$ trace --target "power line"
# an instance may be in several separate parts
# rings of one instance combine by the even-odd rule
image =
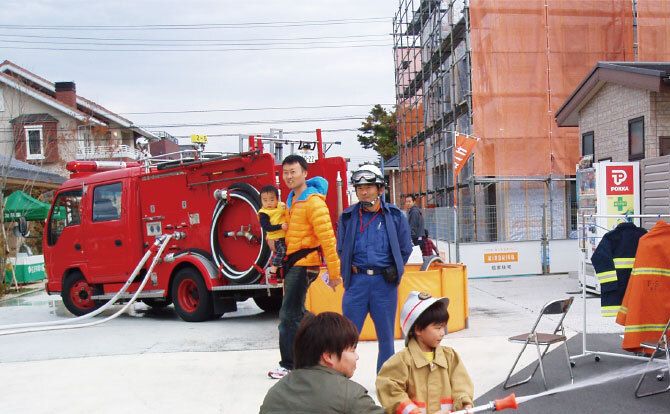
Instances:
[[[346,35],[344,36],[321,36],[301,37],[279,38],[255,38],[233,39],[162,39],[140,38],[119,38],[97,37],[63,36],[57,36],[14,34],[8,34],[0,33],[0,37],[25,38],[59,39],[72,40],[90,40],[113,41],[136,41],[159,42],[228,42],[232,41],[241,42],[270,41],[314,40],[329,39],[367,38],[374,37],[389,37],[389,34]]]
[[[90,48],[60,48],[38,47],[6,46],[0,46],[0,49],[40,50],[67,51],[80,51],[103,52],[222,52],[245,51],[261,51],[284,50],[306,50],[329,49],[369,48],[370,47],[382,47],[389,48],[394,45],[388,44],[372,44],[370,45],[331,46],[292,47],[258,48],[233,48],[211,49],[116,49],[100,48],[96,49]]]
[[[61,45],[87,45],[110,46],[141,46],[164,47],[189,47],[193,48],[198,47],[229,46],[262,46],[285,45],[307,46],[311,45],[332,44],[340,44],[344,46],[355,45],[366,45],[372,42],[379,42],[379,39],[359,40],[328,40],[318,41],[296,42],[276,42],[254,43],[233,43],[229,42],[197,44],[173,44],[163,43],[159,44],[153,43],[112,43],[90,42],[85,41],[75,42],[44,41],[30,40],[12,40],[0,39],[0,43],[36,44]]]
[[[216,137],[220,138],[227,137],[235,137],[251,135],[257,136],[269,133],[267,131],[263,131],[261,132],[250,132],[228,133],[223,133],[205,134],[209,138]],[[355,132],[359,129],[351,128],[336,128],[334,129],[321,129],[322,133],[351,132]],[[311,129],[309,130],[282,131],[283,135],[314,134],[316,129]],[[82,142],[85,140],[75,137],[59,136],[56,140],[67,142]],[[67,128],[57,128],[55,132],[72,132],[72,130]],[[179,139],[190,138],[190,135],[171,135],[175,138]],[[16,141],[8,138],[4,140],[0,139],[0,143],[11,143]],[[96,141],[99,146],[104,146],[105,143]],[[5,132],[12,132],[12,129],[4,129]],[[4,131],[0,129],[0,133]]]
[[[209,109],[197,110],[184,110],[162,111],[136,112],[120,112],[119,115],[139,115],[162,114],[177,114],[200,113],[234,112],[256,111],[275,110],[313,109],[326,109],[352,107],[371,107],[377,104],[343,104],[339,105],[327,105],[305,106],[272,107],[246,108]],[[391,106],[395,104],[388,104],[384,103],[379,105],[386,106]]]
[[[227,126],[263,124],[270,123],[275,123],[279,124],[286,123],[325,122],[344,120],[359,120],[364,118],[354,116],[345,118],[321,118],[286,120],[270,120],[248,121],[225,123],[224,122],[208,124],[186,124],[164,125],[151,125],[147,126],[133,125],[133,127],[140,127],[147,130],[151,129],[154,130],[167,127],[174,128],[195,126],[193,127],[204,126]],[[321,128],[322,132],[339,132],[360,131],[356,128],[343,128],[327,129]],[[283,134],[315,133],[315,129],[288,131],[282,131]],[[55,132],[76,133],[72,128],[59,127],[53,130]],[[240,133],[224,133],[222,134],[212,134],[207,136],[236,136]],[[0,133],[14,133],[14,128],[0,128]],[[57,140],[68,140],[79,141],[80,139],[76,137],[71,138],[59,136]],[[1,142],[13,142],[11,140],[0,141]],[[176,137],[185,137],[178,135],[172,135]],[[263,134],[268,131],[256,133]],[[246,131],[241,134],[247,134]],[[21,137],[25,136],[21,133]]]
[[[267,134],[267,132],[251,132],[249,133],[226,133],[204,134],[208,137],[238,137],[241,135],[252,135],[256,136],[260,135]],[[322,133],[347,132],[351,132],[358,131],[358,129],[350,128],[339,128],[335,129],[321,129]],[[315,130],[310,130],[286,131],[282,131],[282,135],[314,134]],[[172,135],[176,138],[190,138],[190,135]]]
[[[195,127],[226,126],[262,125],[265,124],[287,124],[296,123],[319,122],[330,122],[354,120],[365,120],[366,116],[347,115],[342,117],[310,118],[280,119],[268,120],[236,121],[223,121],[203,123],[186,123],[164,124],[156,124],[146,125],[134,124],[133,126],[148,130],[153,129],[178,128]],[[321,129],[325,132],[354,131],[359,131],[355,128],[343,128],[339,129]],[[55,132],[73,132],[72,128],[57,128]],[[288,131],[283,133],[313,133],[314,129],[303,131]],[[4,132],[13,133],[13,128],[0,128],[0,132]],[[78,137],[72,140],[78,140]]]
[[[111,31],[120,30],[192,30],[215,29],[233,29],[264,27],[274,27],[278,28],[287,27],[319,26],[378,23],[391,21],[392,17],[370,17],[366,18],[335,19],[323,20],[282,21],[258,22],[230,23],[179,24],[159,24],[137,25],[32,25],[10,24],[0,24],[0,28],[16,30],[78,30],[85,31],[89,30],[98,31],[107,30]]]
[[[231,126],[246,125],[269,124],[303,123],[306,122],[327,122],[353,120],[360,120],[365,119],[365,116],[355,116],[348,116],[325,118],[311,118],[268,120],[244,121],[236,121],[230,122],[226,121],[206,123],[193,123],[171,124],[145,125],[137,125],[145,129],[164,128],[198,127],[211,126]]]

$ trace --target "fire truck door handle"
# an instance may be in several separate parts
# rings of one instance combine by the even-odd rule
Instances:
[[[81,249],[81,245],[78,243],[77,242],[74,246],[75,250],[80,251]]]
[[[118,247],[122,245],[122,241],[119,239],[118,239],[114,241],[114,244]]]

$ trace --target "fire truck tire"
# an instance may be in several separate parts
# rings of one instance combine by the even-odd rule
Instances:
[[[142,302],[146,304],[148,306],[154,309],[162,309],[168,306],[172,303],[171,299],[168,298],[164,299],[160,299],[148,298],[146,299],[142,299]]]
[[[88,283],[82,273],[77,270],[68,274],[63,281],[61,296],[65,306],[74,316],[82,316],[95,310],[103,304],[101,302],[91,299],[96,289]]]
[[[213,306],[211,294],[206,287],[201,275],[198,271],[190,267],[186,267],[178,271],[173,280],[171,288],[172,298],[176,312],[184,321],[191,322],[201,322],[210,319],[213,314]]]
[[[283,295],[274,295],[272,296],[264,296],[254,297],[253,299],[257,306],[264,311],[270,313],[276,313],[280,310],[282,303]]]

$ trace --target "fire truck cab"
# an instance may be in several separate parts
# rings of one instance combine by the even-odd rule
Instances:
[[[73,161],[67,164],[72,176],[56,192],[43,236],[43,248],[48,279],[47,290],[50,294],[60,294],[67,309],[75,315],[82,315],[92,311],[114,296],[128,280],[137,264],[156,238],[164,234],[180,234],[171,240],[138,298],[151,307],[163,307],[173,303],[177,314],[185,321],[204,321],[237,309],[237,302],[252,298],[261,309],[271,312],[280,308],[282,287],[266,283],[263,270],[268,264],[270,253],[257,214],[261,204],[258,190],[267,184],[277,185],[284,202],[289,192],[281,179],[281,166],[272,154],[263,152],[262,145],[254,146],[248,151],[237,154],[211,156],[196,152],[187,155],[179,152],[179,159],[149,159],[138,162]],[[341,209],[347,205],[346,162],[342,157],[325,158],[319,134],[319,155],[309,166],[308,177],[323,176],[329,183],[327,201],[334,226]],[[137,275],[122,300],[130,298],[146,275],[148,264]]]

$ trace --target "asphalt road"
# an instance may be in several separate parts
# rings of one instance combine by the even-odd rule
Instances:
[[[73,330],[0,336],[0,380],[3,390],[0,413],[113,413],[134,411],[148,413],[185,412],[214,413],[256,413],[267,390],[274,382],[266,377],[267,370],[275,366],[279,357],[278,346],[277,315],[263,313],[251,300],[240,304],[238,312],[224,315],[221,319],[200,323],[187,323],[178,318],[172,307],[159,311],[150,310],[143,304],[137,304],[134,310],[100,326]],[[569,337],[581,331],[586,306],[588,334],[603,333],[618,336],[622,329],[611,320],[599,317],[599,298],[588,296],[585,304],[576,293],[578,282],[567,275],[542,276],[469,281],[468,294],[470,311],[469,328],[458,332],[449,333],[444,342],[459,352],[475,384],[475,396],[501,397],[508,393],[496,388],[504,379],[521,347],[506,340],[508,336],[519,334],[531,326],[541,306],[549,300],[575,294],[575,302],[565,322]],[[0,303],[0,325],[72,318],[64,308],[59,297],[38,293]],[[353,379],[365,386],[374,397],[375,366],[377,342],[363,342],[357,347],[360,358]],[[613,399],[638,407],[628,386]],[[552,387],[565,383],[563,372],[554,369],[551,376]],[[534,352],[525,352],[520,366],[528,365],[535,357]],[[561,409],[562,404],[544,399],[537,402]],[[572,353],[580,352],[580,340],[575,337]],[[589,340],[590,349],[601,347],[592,336]],[[399,339],[396,343],[396,351],[404,345]]]
[[[277,315],[264,312],[258,308],[252,299],[238,304],[238,311],[224,315],[221,319],[198,323],[186,323],[178,317],[172,306],[159,310],[152,309],[142,303],[135,304],[129,310],[112,321],[93,327],[70,330],[41,332],[4,336],[0,336],[0,362],[15,362],[98,356],[177,352],[213,352],[277,348]],[[64,307],[59,296],[50,296],[42,291],[0,303],[0,325],[30,322],[60,320],[73,317]],[[105,311],[103,315],[111,315],[121,307],[115,306]]]

